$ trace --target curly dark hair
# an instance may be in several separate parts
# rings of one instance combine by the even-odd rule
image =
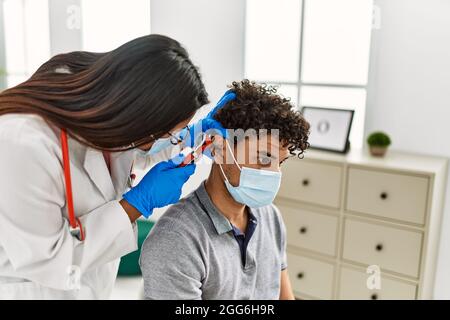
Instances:
[[[277,94],[277,87],[264,84],[258,84],[252,81],[246,79],[239,82],[233,82],[230,87],[236,94],[236,99],[229,102],[224,106],[215,114],[214,118],[222,124],[224,128],[231,129],[240,129],[244,130],[253,129],[257,131],[261,129],[279,129],[279,139],[283,142],[283,146],[288,148],[291,154],[297,154],[300,158],[309,146],[308,140],[310,125],[303,117],[300,112],[295,110],[289,99],[283,97]]]

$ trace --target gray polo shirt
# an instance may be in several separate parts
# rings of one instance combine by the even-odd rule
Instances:
[[[281,271],[286,268],[286,236],[284,224],[278,210],[272,205],[251,210],[251,214],[256,218],[257,224],[246,248],[245,265],[241,256],[241,249],[235,237],[232,226],[213,204],[202,183],[198,189],[168,209],[152,229],[142,247],[140,264],[144,280],[145,297],[149,299],[279,299]]]

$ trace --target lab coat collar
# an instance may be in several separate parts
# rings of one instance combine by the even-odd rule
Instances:
[[[128,178],[130,173],[135,155],[135,150],[131,150],[120,152],[111,153],[111,175],[109,172],[102,152],[96,149],[87,146],[70,137],[69,138],[69,148],[71,156],[71,162],[82,161],[84,169],[85,169],[91,180],[96,186],[106,201],[110,201],[121,195],[126,191]],[[49,126],[52,130],[57,138],[59,139],[60,129],[48,123]]]
[[[92,181],[96,186],[104,197],[106,201],[112,201],[115,197],[115,190],[112,179],[103,156],[102,152],[89,147],[86,150],[83,166]]]
[[[136,155],[136,150],[127,150],[129,151],[111,153],[111,174],[112,180],[117,196],[121,197],[128,187],[127,183],[130,176]]]

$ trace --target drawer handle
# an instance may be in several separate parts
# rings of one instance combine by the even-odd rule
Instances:
[[[305,273],[301,272],[297,274],[297,278],[300,279],[304,278],[304,274]]]
[[[383,201],[384,200],[388,198],[388,194],[386,192],[382,192],[380,195],[380,197]]]
[[[377,300],[378,299],[378,295],[376,294],[372,294],[370,298],[372,299],[370,300]]]
[[[299,231],[301,234],[305,234],[307,232],[307,228],[305,227],[301,227]]]
[[[383,249],[383,245],[381,244],[377,244],[375,248],[377,252],[378,251],[382,251]]]
[[[309,183],[309,179],[306,179],[302,180],[302,185],[304,186],[308,186],[310,182]]]

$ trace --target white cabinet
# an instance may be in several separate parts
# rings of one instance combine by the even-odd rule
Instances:
[[[425,177],[408,174],[397,174],[357,168],[350,168],[348,176],[347,208],[348,210],[391,219],[423,225],[425,222],[425,218],[429,184],[429,179]]]
[[[369,265],[377,265],[388,271],[404,274],[416,278],[419,276],[420,259],[422,248],[422,232],[413,230],[409,230],[357,220],[356,219],[346,218],[344,224],[344,234],[342,259]]]
[[[283,168],[283,181],[275,203],[279,208],[284,218],[288,235],[288,269],[295,293],[298,298],[315,299],[428,299],[432,297],[447,173],[448,159],[389,151],[384,158],[374,158],[362,150],[354,150],[345,155],[310,150],[306,152],[304,159],[290,159]],[[376,276],[381,287],[371,287],[369,280]],[[367,273],[375,268],[380,274]]]
[[[311,162],[307,162],[287,161],[283,169],[283,183],[280,188],[280,192],[284,197],[318,205],[334,208],[339,208],[341,197],[340,192],[341,188],[342,170],[341,166],[333,164],[327,164]]]
[[[417,285],[415,283],[399,280],[382,274],[380,282],[380,289],[374,289],[367,285],[367,274],[364,270],[360,270],[349,267],[342,267],[340,274],[340,288],[338,294],[338,299],[351,300],[410,300],[416,298]]]
[[[292,208],[285,206],[283,209],[283,216],[287,231],[287,241],[294,246],[308,250],[332,256],[335,256],[337,248],[336,244],[338,229],[338,215],[330,215],[312,211],[301,208]]]
[[[304,256],[288,254],[288,262],[293,264],[288,266],[289,270],[289,274],[292,286],[295,293],[307,295],[309,298],[324,299],[331,299],[333,292],[334,265],[330,263],[321,261],[316,259],[312,259]]]

